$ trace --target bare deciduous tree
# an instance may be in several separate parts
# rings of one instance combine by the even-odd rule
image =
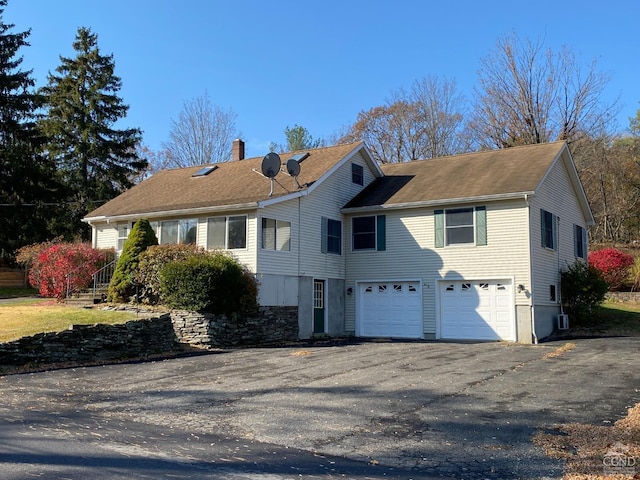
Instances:
[[[357,119],[350,132],[343,140],[362,140],[366,143],[375,159],[384,163],[392,163],[430,158],[468,151],[469,145],[466,140],[464,124],[464,98],[456,92],[456,82],[432,77],[427,77],[414,83],[408,91],[401,89],[394,93],[387,103],[359,113]]]
[[[512,146],[562,140],[573,142],[585,135],[593,135],[594,131],[612,122],[617,109],[617,100],[608,105],[602,101],[602,94],[609,81],[609,75],[597,70],[597,62],[593,61],[586,69],[582,68],[575,55],[568,47],[563,47],[556,55],[539,41],[521,40],[516,34],[499,39],[495,51],[482,59],[479,74],[479,86],[476,90],[476,100],[471,125],[480,146],[502,148]]]
[[[602,134],[595,137],[583,137],[572,145],[574,156],[596,223],[590,230],[590,238],[595,243],[615,242],[637,242],[640,238],[640,233],[638,219],[640,215],[640,165],[638,161],[638,148],[637,139],[632,136],[618,137]]]
[[[232,141],[240,136],[236,128],[236,114],[231,110],[226,111],[212,103],[206,91],[204,95],[185,102],[177,120],[172,119],[169,140],[161,145],[166,153],[167,166],[174,167],[182,167],[223,162],[231,160]]]

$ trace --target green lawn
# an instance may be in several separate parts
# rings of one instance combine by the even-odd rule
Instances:
[[[52,332],[66,330],[72,325],[91,325],[99,323],[112,324],[124,323],[129,320],[135,319],[137,315],[133,312],[111,311],[89,308],[91,309],[67,306],[50,299],[27,299],[4,303],[0,303],[0,343],[43,332]]]
[[[570,318],[570,324],[571,330],[575,333],[582,333],[596,335],[613,335],[640,336],[640,304],[636,304],[615,302],[604,302],[598,309],[592,318],[586,321],[575,321]]]

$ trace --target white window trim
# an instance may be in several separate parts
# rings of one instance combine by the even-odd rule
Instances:
[[[206,247],[209,251],[208,239],[209,231],[209,219],[220,218],[225,218],[225,246],[222,250],[235,251],[244,251],[248,250],[249,240],[249,233],[248,214],[240,214],[238,215],[228,215],[210,216],[206,218],[207,229],[206,236]],[[232,249],[228,248],[229,238],[229,217],[244,217],[245,221],[245,247],[237,248]]]
[[[285,220],[278,219],[273,217],[265,217],[260,217],[260,234],[259,238],[261,250],[272,252],[280,252],[289,253],[291,252],[292,234],[292,222]],[[274,241],[275,241],[276,248],[272,248],[264,247],[263,240],[263,220],[273,220],[275,223]],[[278,222],[285,223],[289,224],[289,238],[288,242],[289,248],[287,249],[277,249],[278,241]]]
[[[450,248],[476,246],[476,239],[477,235],[476,231],[477,227],[476,224],[476,220],[475,207],[457,207],[455,208],[444,209],[444,239],[445,247]],[[465,225],[450,227],[447,224],[447,216],[448,212],[455,211],[458,210],[470,210],[472,218],[472,225]],[[468,228],[471,226],[473,229],[473,238],[472,242],[456,243],[449,243],[447,234],[449,229],[464,228]]]

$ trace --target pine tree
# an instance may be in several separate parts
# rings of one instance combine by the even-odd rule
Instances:
[[[20,69],[23,59],[19,54],[20,49],[29,45],[27,41],[30,30],[12,34],[13,24],[4,24],[3,15],[8,0],[0,0],[0,233],[0,262],[4,256],[11,258],[17,249],[27,244],[43,241],[51,237],[52,219],[56,216],[54,212],[56,200],[61,192],[55,181],[55,167],[42,152],[42,138],[38,132],[35,113],[41,104],[41,98],[34,91],[35,82],[31,76],[33,71]]]
[[[56,69],[56,73],[48,75],[48,83],[40,92],[45,96],[47,112],[41,123],[42,129],[48,140],[47,151],[55,159],[62,182],[69,187],[72,193],[72,227],[82,231],[83,236],[88,235],[88,229],[81,226],[80,220],[88,211],[113,198],[132,185],[134,177],[147,167],[147,161],[138,157],[135,148],[141,139],[141,132],[138,128],[116,129],[114,124],[125,117],[129,108],[118,95],[122,85],[121,79],[115,75],[115,64],[113,55],[101,55],[98,45],[98,36],[82,26],[78,30],[73,46],[76,53],[75,58],[60,57],[61,64]]]

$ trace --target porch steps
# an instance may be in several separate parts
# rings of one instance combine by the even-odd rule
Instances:
[[[105,302],[108,286],[104,285],[95,289],[86,289],[71,295],[64,300],[67,305],[82,306],[89,306]]]

